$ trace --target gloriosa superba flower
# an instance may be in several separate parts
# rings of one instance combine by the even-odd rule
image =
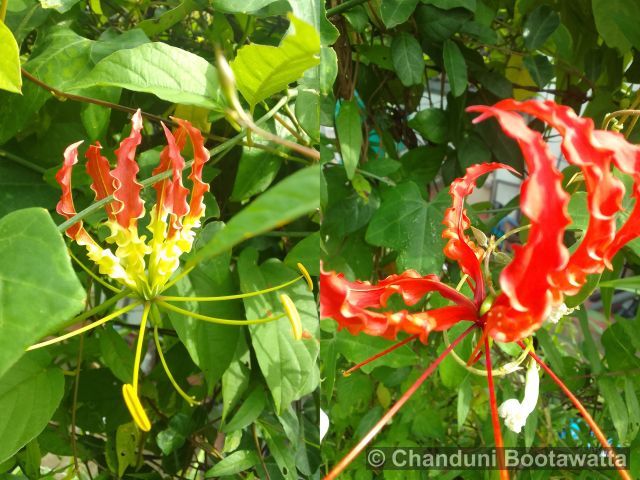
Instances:
[[[430,331],[442,331],[448,346],[357,445],[335,466],[325,479],[335,479],[396,413],[449,353],[471,372],[487,377],[492,421],[496,447],[503,447],[499,419],[501,415],[510,429],[518,432],[538,400],[538,370],[530,363],[527,372],[525,397],[522,402],[512,399],[505,401],[498,410],[493,377],[515,372],[528,357],[539,366],[564,392],[584,418],[603,447],[607,449],[622,478],[631,480],[628,472],[620,467],[607,439],[580,401],[534,352],[531,336],[545,321],[557,322],[559,316],[571,313],[564,303],[564,297],[577,294],[586,283],[588,275],[602,273],[622,247],[640,234],[640,148],[626,141],[620,133],[595,129],[591,119],[579,117],[568,107],[549,101],[517,101],[508,98],[492,106],[471,106],[467,111],[481,114],[473,123],[494,117],[506,134],[517,142],[524,156],[527,175],[521,186],[520,209],[530,223],[509,233],[529,229],[526,245],[515,245],[512,261],[500,272],[498,291],[494,291],[489,270],[489,258],[506,236],[489,242],[481,231],[474,242],[468,232],[472,227],[464,206],[465,198],[471,194],[480,176],[501,168],[512,169],[500,163],[475,164],[450,185],[451,207],[445,211],[443,237],[448,240],[444,250],[446,257],[458,263],[464,275],[457,289],[445,284],[434,274],[423,276],[412,270],[387,277],[376,284],[360,281],[350,282],[341,274],[322,271],[320,279],[322,316],[334,319],[352,334],[364,333],[394,340],[400,331],[410,336],[350,369],[346,374],[418,338],[426,344]],[[579,168],[586,188],[589,218],[588,227],[572,254],[564,243],[565,232],[571,221],[568,212],[569,194],[563,189],[563,177],[541,133],[530,128],[520,113],[538,119],[556,130],[562,138],[562,153],[569,164]],[[424,311],[389,311],[387,303],[392,294],[399,294],[407,306],[416,305],[424,296],[435,292],[454,304]],[[492,369],[489,339],[501,342],[516,342],[522,349],[521,357],[497,370]],[[633,181],[632,197],[637,200],[625,223],[619,229],[617,225],[625,190],[621,174],[630,176]],[[459,358],[453,349],[468,335],[475,331],[480,333],[476,346],[467,362]],[[462,320],[474,323],[449,344],[446,330]],[[473,298],[467,298],[459,292],[465,281],[472,287]],[[484,350],[485,370],[472,367],[482,356]],[[507,469],[501,468],[501,479],[509,479]]]
[[[283,292],[279,297],[284,312],[255,319],[235,320],[210,317],[176,306],[176,302],[203,302],[233,300],[275,292],[304,279],[310,289],[314,288],[311,279],[303,264],[298,264],[299,275],[287,282],[258,291],[215,297],[187,297],[160,295],[190,271],[192,266],[173,276],[180,265],[180,255],[190,252],[205,212],[204,196],[210,186],[202,180],[203,169],[210,156],[201,133],[186,120],[173,118],[178,126],[173,133],[162,123],[167,144],[161,152],[159,164],[153,171],[153,175],[164,173],[170,174],[153,185],[156,192],[156,203],[150,210],[147,228],[151,235],[142,235],[138,229],[138,220],[145,216],[144,202],[140,196],[143,186],[136,179],[139,169],[135,157],[137,148],[141,142],[142,116],[140,109],[133,116],[130,135],[122,141],[116,152],[116,167],[111,169],[108,159],[101,155],[101,144],[90,145],[86,153],[86,170],[92,180],[91,188],[95,193],[95,201],[111,200],[105,205],[107,216],[106,225],[111,233],[105,241],[116,248],[106,248],[100,245],[83,226],[82,220],[74,222],[65,233],[79,245],[86,248],[87,257],[97,265],[99,272],[115,281],[122,288],[117,288],[96,275],[71,254],[84,270],[103,286],[116,294],[111,299],[75,318],[72,323],[84,320],[112,306],[125,297],[133,299],[131,303],[96,321],[66,334],[31,346],[29,350],[45,347],[88,331],[132,310],[139,306],[143,306],[136,349],[132,383],[123,385],[123,398],[135,423],[142,431],[150,431],[151,423],[138,396],[139,372],[142,355],[144,335],[149,317],[153,325],[153,336],[160,361],[170,381],[178,393],[191,405],[199,403],[179,386],[170,371],[163,354],[158,332],[161,323],[159,310],[166,310],[207,322],[234,326],[260,324],[287,318],[291,324],[293,337],[298,340],[306,336],[299,314],[292,299]],[[57,212],[68,220],[77,215],[72,196],[72,168],[77,164],[80,141],[71,145],[65,150],[63,165],[55,177],[62,189],[61,199],[57,205]],[[189,141],[193,155],[189,179],[192,185],[191,191],[182,184],[182,172],[186,165],[182,152]]]

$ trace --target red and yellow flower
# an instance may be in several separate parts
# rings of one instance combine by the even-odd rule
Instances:
[[[627,243],[640,235],[640,202],[637,201],[626,222],[619,229],[616,222],[623,209],[624,183],[612,172],[612,166],[633,179],[633,198],[640,198],[640,148],[627,142],[620,133],[595,129],[591,119],[578,117],[570,108],[548,101],[517,101],[508,99],[491,106],[472,106],[467,111],[482,114],[473,120],[476,124],[493,116],[505,133],[517,142],[524,156],[527,175],[521,186],[520,209],[529,221],[528,241],[522,246],[515,246],[512,261],[500,272],[498,292],[487,292],[491,274],[482,270],[496,246],[496,242],[480,247],[468,236],[471,225],[464,207],[464,199],[472,192],[480,176],[501,168],[512,169],[499,163],[475,165],[467,169],[466,174],[452,183],[449,192],[453,203],[444,216],[445,256],[459,265],[473,291],[473,298],[467,298],[434,275],[423,276],[412,270],[388,277],[374,285],[361,281],[349,282],[343,275],[333,272],[321,272],[321,316],[335,319],[340,327],[355,335],[360,332],[392,339],[401,331],[412,336],[382,353],[388,352],[414,338],[420,338],[425,344],[430,332],[446,330],[464,319],[474,324],[452,343],[425,373],[372,430],[326,478],[333,479],[357,455],[460,340],[474,329],[479,329],[483,334],[469,363],[479,359],[478,350],[484,347],[491,404],[496,446],[502,445],[489,351],[489,337],[501,342],[517,342],[559,385],[586,419],[603,446],[609,447],[608,441],[585,409],[533,351],[522,343],[548,319],[555,319],[560,311],[567,312],[563,299],[579,292],[589,276],[611,267],[612,258]],[[540,120],[558,131],[562,138],[562,151],[567,161],[581,170],[587,191],[589,224],[580,243],[572,253],[564,243],[565,232],[571,221],[568,212],[569,195],[563,188],[563,177],[541,133],[530,128],[520,114],[525,114]],[[386,310],[389,296],[400,294],[407,306],[416,305],[427,293],[436,292],[450,301],[451,305],[419,312]],[[503,414],[514,426],[519,422],[512,419],[512,401],[503,410]],[[532,400],[530,394],[523,403],[528,411]],[[629,478],[627,472],[619,469],[622,478]],[[501,478],[509,478],[503,469]]]

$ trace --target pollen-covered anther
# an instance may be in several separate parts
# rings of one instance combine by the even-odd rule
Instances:
[[[131,384],[124,384],[122,390],[125,403],[136,425],[143,431],[147,432],[151,430],[151,423],[144,409],[134,388]]]
[[[309,291],[313,291],[313,283],[309,274],[307,270],[302,263],[297,263],[297,266],[300,272],[304,278],[308,286]]]
[[[285,294],[281,294],[280,299],[286,315],[290,322],[294,339],[299,340],[303,338],[303,329],[300,316],[298,311],[294,303],[289,296]]]

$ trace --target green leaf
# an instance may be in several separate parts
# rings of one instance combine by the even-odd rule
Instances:
[[[315,143],[319,143],[320,133],[320,97],[317,91],[308,89],[304,89],[300,87],[298,93],[295,104],[295,115],[302,128]]]
[[[20,68],[19,49],[15,39],[10,29],[0,19],[0,89],[16,93],[20,93],[22,88],[22,80]]]
[[[253,44],[243,46],[238,50],[236,58],[230,63],[234,73],[238,89],[253,109],[256,104],[278,92],[285,90],[290,83],[299,79],[305,71],[319,63],[320,47],[320,38],[318,32],[310,25],[290,15],[290,19],[295,32],[287,34],[278,47]]]
[[[131,383],[134,363],[134,355],[127,343],[115,330],[112,325],[107,324],[99,333],[99,342],[102,361],[113,373],[118,379],[124,383]]]
[[[534,82],[541,88],[545,87],[550,82],[554,76],[553,66],[545,55],[534,55],[532,56],[524,56],[523,62]]]
[[[523,32],[524,44],[528,50],[535,50],[543,46],[547,39],[553,34],[560,24],[560,17],[553,9],[546,5],[540,5],[529,14],[524,24]]]
[[[22,358],[0,378],[0,409],[3,413],[0,417],[0,463],[9,458],[21,448],[37,436],[47,425],[61,401],[64,391],[64,378],[61,370],[54,366],[50,366],[51,359],[45,352],[32,352]],[[1,336],[5,337],[4,330]]]
[[[278,0],[248,0],[240,2],[236,0],[212,0],[212,6],[217,10],[228,13],[251,13],[261,9],[277,1]]]
[[[626,277],[613,280],[605,281],[599,283],[599,287],[614,288],[620,290],[628,291],[634,293],[640,293],[640,276],[632,276],[630,277]]]
[[[167,429],[160,431],[156,437],[156,442],[158,446],[162,451],[164,455],[168,455],[183,446],[190,433],[192,428],[192,424],[190,416],[183,412],[179,412],[171,418]]]
[[[380,16],[383,22],[388,29],[392,28],[407,21],[417,6],[418,0],[386,0],[380,3]]]
[[[188,261],[188,265],[194,265],[203,260],[217,255],[231,249],[236,244],[265,232],[284,225],[301,216],[312,212],[319,207],[319,166],[311,166],[298,171],[283,180],[261,195],[245,208],[233,217],[222,230],[218,233]]]
[[[422,49],[417,40],[412,36],[405,33],[401,33],[393,38],[391,46],[391,51],[393,66],[402,84],[406,87],[413,85],[417,85],[422,83],[423,74],[425,66]]]
[[[275,178],[279,170],[282,163],[282,159],[273,153],[257,148],[246,147],[243,150],[238,167],[238,171],[233,188],[231,199],[235,201],[244,201],[257,194],[261,193],[269,187]]]
[[[110,55],[120,50],[131,49],[150,42],[146,34],[139,27],[126,31],[121,34],[115,35],[109,31],[105,32],[97,41],[93,42],[90,48],[90,59],[95,64]]]
[[[253,346],[261,370],[274,399],[277,413],[284,412],[290,403],[315,390],[319,381],[319,375],[316,363],[318,352],[318,343],[315,339],[319,330],[316,304],[313,293],[309,291],[305,283],[300,281],[282,290],[257,297],[251,297],[244,300],[247,318],[260,318],[271,312],[275,313],[284,311],[278,297],[283,293],[288,294],[295,304],[300,316],[303,328],[311,334],[312,338],[299,340],[293,339],[290,322],[285,318],[273,322],[249,326]],[[257,266],[257,252],[252,249],[244,249],[238,261],[238,267],[242,290],[246,292],[258,290],[285,282],[295,277],[296,273],[275,259],[268,260],[261,265]]]
[[[622,399],[621,393],[616,386],[616,379],[611,377],[599,377],[597,382],[600,392],[604,399],[604,403],[607,407],[611,415],[612,420],[618,434],[619,442],[624,444],[627,440],[627,436],[629,419],[627,407]]]
[[[52,187],[43,180],[42,175],[34,172],[34,171],[23,166],[3,159],[0,163],[0,217],[1,217],[14,210],[36,206],[45,208],[55,204],[58,194]],[[25,190],[29,192],[28,196],[24,194]]]
[[[408,123],[409,126],[417,131],[422,137],[431,142],[437,144],[445,143],[447,136],[447,126],[446,115],[444,111],[436,108],[430,108],[419,111]]]
[[[423,5],[417,8],[415,16],[420,35],[431,41],[440,43],[451,37],[455,33],[459,31],[463,25],[473,17],[472,12],[461,8],[455,8],[448,10],[442,9],[432,5]]]
[[[554,371],[562,378],[566,376],[564,365],[561,354],[554,342],[548,331],[544,329],[539,329],[536,333],[536,337],[543,350],[545,355]]]
[[[121,477],[129,466],[135,467],[137,463],[137,446],[140,434],[138,429],[134,423],[130,422],[119,426],[116,432],[116,450],[118,462],[118,476]]]
[[[297,263],[303,264],[311,276],[318,276],[320,273],[320,232],[315,232],[306,237],[296,244],[288,253],[284,261],[286,265],[297,270]]]
[[[73,86],[73,90],[97,86],[109,86],[123,88],[134,91],[151,93],[164,100],[174,103],[198,106],[219,112],[223,110],[223,102],[215,68],[202,58],[190,52],[159,42],[144,44],[134,48],[117,51],[98,62],[90,74],[80,80]]]
[[[341,102],[339,111],[336,117],[336,128],[338,139],[340,143],[340,149],[344,166],[347,174],[348,179],[352,179],[358,166],[363,139],[362,128],[358,106],[356,99]]]
[[[385,192],[380,207],[375,213],[367,229],[366,238],[370,244],[392,248],[398,251],[397,263],[400,270],[414,269],[423,274],[440,272],[444,261],[444,256],[442,251],[444,244],[441,236],[444,211],[450,201],[445,189],[431,202],[426,202],[421,196],[419,187],[414,182],[405,182]]]
[[[471,402],[473,398],[473,394],[471,384],[469,377],[467,377],[462,383],[458,391],[457,408],[457,415],[458,431],[461,432],[471,407]]]
[[[295,452],[293,445],[287,444],[286,439],[280,432],[265,423],[263,426],[264,437],[270,452],[279,468],[281,476],[286,480],[296,480],[300,477],[297,474]]]
[[[254,466],[260,461],[258,456],[254,451],[246,450],[239,450],[227,456],[220,461],[213,467],[206,472],[205,478],[229,476],[237,474]]]
[[[255,422],[266,407],[266,396],[264,390],[260,387],[256,387],[248,396],[247,398],[230,421],[223,426],[222,431],[228,433],[242,429]]]
[[[0,250],[3,254],[3,259],[0,263],[0,346],[0,375],[4,374],[24,353],[26,348],[42,338],[66,325],[69,319],[84,307],[85,293],[71,266],[64,242],[48,212],[44,209],[32,208],[13,212],[0,219]]]
[[[627,53],[632,46],[637,49],[640,49],[640,31],[637,27],[637,19],[640,18],[640,5],[638,2],[625,0],[592,0],[592,6],[593,14],[597,30],[609,47],[618,49],[622,53]]]
[[[335,347],[338,352],[353,364],[357,364],[390,347],[393,343],[392,341],[378,337],[371,337],[362,335],[358,336],[353,336],[345,330],[341,330],[336,335]],[[413,366],[420,360],[410,346],[404,346],[387,354],[373,362],[364,366],[360,369],[363,373],[368,374],[377,367],[385,366],[397,369],[402,367]]]
[[[464,8],[473,12],[475,12],[476,8],[476,0],[423,0],[424,3],[430,4],[442,9],[446,10],[456,8]]]
[[[448,40],[444,42],[443,53],[443,58],[444,64],[452,94],[455,98],[461,95],[465,92],[468,83],[466,62],[457,44],[453,40]]]
[[[81,0],[40,0],[41,5],[45,9],[51,9],[55,10],[59,13],[64,13],[68,11],[76,4]]]

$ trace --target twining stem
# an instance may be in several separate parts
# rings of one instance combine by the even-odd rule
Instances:
[[[61,336],[27,347],[27,351],[38,349],[46,346],[60,342],[72,337],[76,336],[93,329],[129,311],[142,304],[142,302],[138,302],[131,304],[124,307],[97,321],[91,323],[85,326]]]
[[[418,338],[420,334],[415,334],[401,341],[365,360],[359,363],[354,366],[343,372],[343,376],[347,377],[360,368],[389,353],[397,349]]]
[[[360,441],[327,475],[323,480],[335,480],[340,474],[364,449],[380,431],[393,417],[398,411],[410,398],[446,357],[476,326],[474,323],[452,342],[425,370],[422,374],[407,390],[398,400]]]
[[[58,230],[64,232],[71,226],[114,200],[113,195],[110,195],[102,199],[93,203],[66,221],[58,225]],[[233,137],[211,149],[209,153],[213,156],[222,154],[237,144],[241,142],[246,135],[246,131],[242,131]],[[254,122],[258,125],[263,124],[273,117],[296,93],[290,92],[276,103],[273,108],[259,119]],[[172,175],[172,170],[167,170],[144,180],[140,182],[144,188],[154,184],[161,180],[168,178]],[[183,170],[191,166],[194,160],[186,162]]]
[[[156,298],[162,301],[187,302],[195,301],[198,302],[207,302],[222,301],[246,298],[260,295],[279,290],[293,284],[303,278],[305,277],[301,275],[292,280],[279,285],[262,290],[240,294],[212,297],[192,297],[170,296],[161,296]]]
[[[196,400],[192,397],[187,394],[178,384],[172,374],[169,368],[163,353],[158,334],[158,327],[154,326],[153,330],[153,334],[154,340],[158,354],[162,365],[169,380],[179,395],[183,398],[192,406],[202,403]]]
[[[133,379],[132,383],[134,392],[137,396],[138,387],[139,373],[140,364],[142,359],[142,348],[143,346],[147,320],[151,306],[151,302],[146,302],[144,305],[144,309],[142,314],[136,348],[135,358],[134,362]]]
[[[504,447],[500,424],[496,397],[492,373],[491,368],[492,368],[489,341],[488,336],[484,336],[484,341],[487,375],[487,379],[489,394],[490,407],[496,448],[500,470],[500,480],[509,480],[509,475],[507,471],[504,467]]]
[[[579,400],[562,381],[533,351],[529,351],[528,353],[552,379],[569,399],[583,417],[602,446],[607,452],[616,467],[621,478],[625,480],[631,480],[630,475],[619,464],[616,456],[606,437],[601,430],[593,418]],[[523,349],[527,348],[522,341],[517,341],[518,345]]]
[[[274,316],[257,319],[241,320],[234,320],[217,318],[204,315],[177,307],[164,301],[158,301],[157,305],[180,314],[200,320],[206,321],[212,323],[227,325],[249,325],[267,323],[285,317],[285,314],[281,314]]]
[[[89,276],[94,280],[104,287],[110,290],[115,293],[121,293],[121,290],[109,284],[96,275],[75,256],[69,248],[68,252],[70,256]]]

